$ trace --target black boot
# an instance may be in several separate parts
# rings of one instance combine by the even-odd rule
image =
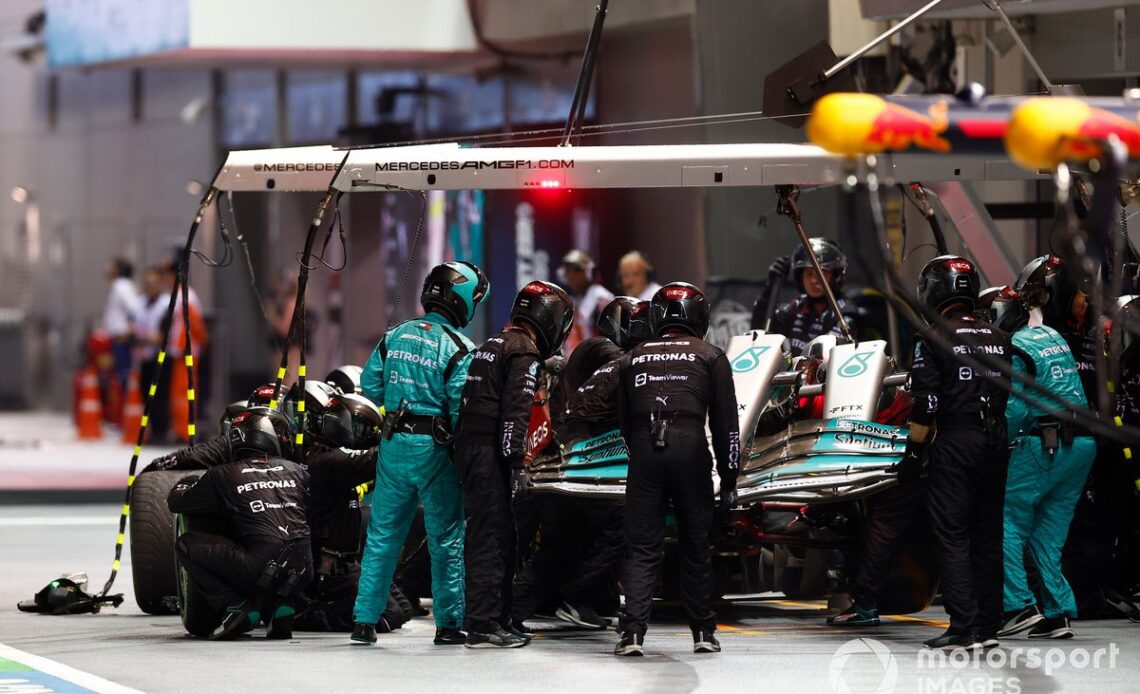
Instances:
[[[504,629],[500,626],[491,632],[484,632],[468,631],[464,645],[468,648],[517,648],[526,646],[530,643],[529,639]]]
[[[437,628],[434,640],[434,645],[442,646],[445,645],[463,645],[466,640],[466,635],[458,629],[449,627]]]
[[[373,624],[357,622],[354,626],[352,634],[350,638],[352,642],[367,645],[374,644],[377,640],[375,627]]]
[[[614,650],[615,655],[622,656],[643,656],[644,652],[643,645],[644,635],[638,632],[632,631],[623,632],[619,641]]]
[[[219,626],[215,628],[210,637],[211,640],[228,640],[250,631],[260,622],[260,613],[248,602],[243,602],[237,605],[227,608],[226,614]]]
[[[288,605],[283,604],[277,606],[273,611],[268,623],[267,638],[285,640],[292,638],[292,631],[295,612],[294,608]]]

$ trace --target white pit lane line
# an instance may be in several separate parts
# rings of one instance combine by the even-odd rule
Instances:
[[[54,692],[66,692],[70,694],[144,694],[138,690],[121,685],[52,660],[0,644],[0,692],[11,691],[32,694],[48,694]],[[24,665],[27,669],[13,669],[14,666]]]
[[[82,526],[117,525],[120,519],[117,515],[101,516],[43,517],[0,517],[0,527],[24,527],[47,526]]]

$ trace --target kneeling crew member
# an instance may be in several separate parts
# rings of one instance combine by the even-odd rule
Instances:
[[[666,515],[670,502],[677,517],[682,563],[682,597],[689,616],[695,652],[717,652],[721,648],[715,636],[715,615],[709,607],[713,585],[709,538],[715,504],[710,453],[704,430],[707,415],[720,478],[722,508],[729,509],[735,504],[740,447],[736,399],[729,363],[723,351],[701,339],[709,327],[710,309],[703,292],[688,283],[672,283],[657,291],[650,303],[650,323],[658,339],[639,344],[622,362],[619,395],[620,426],[630,451],[625,517],[628,558],[625,577],[626,611],[620,626],[622,633],[615,655],[641,655],[663,548]]]
[[[178,558],[210,605],[225,616],[210,638],[227,640],[252,629],[261,619],[263,610],[268,608],[269,638],[290,638],[295,609],[292,603],[312,578],[311,538],[304,507],[310,478],[301,466],[287,459],[292,453],[294,429],[286,416],[275,410],[256,408],[234,417],[229,434],[232,462],[209,469],[196,480],[179,481],[167,498],[171,512],[183,514],[212,514],[227,517],[235,526],[240,542],[221,535],[192,531],[180,535],[175,546]]]
[[[511,504],[512,498],[524,492],[527,481],[523,465],[531,410],[542,361],[557,352],[573,324],[574,306],[566,292],[550,282],[532,281],[517,294],[511,313],[512,326],[487,340],[474,355],[462,393],[463,409],[456,438],[456,464],[462,483],[467,522],[465,562],[466,566],[467,648],[513,648],[527,645],[531,640],[512,625],[512,592],[517,538]]]
[[[940,550],[939,564],[944,605],[951,618],[946,633],[924,642],[929,649],[975,648],[995,645],[1002,612],[1002,515],[1009,454],[1006,438],[1005,411],[1008,395],[996,382],[1006,377],[996,371],[977,372],[919,335],[910,377],[914,402],[906,451],[899,465],[899,477],[911,477],[929,461],[928,506],[933,533]],[[973,264],[962,257],[947,255],[934,258],[922,269],[917,288],[919,299],[932,311],[944,317],[949,327],[936,329],[953,345],[954,353],[982,354],[1009,363],[1013,350],[1009,335],[972,316],[979,290],[979,276]]]

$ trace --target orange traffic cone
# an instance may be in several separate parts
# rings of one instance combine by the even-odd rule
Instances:
[[[102,403],[100,393],[97,370],[93,368],[86,368],[81,372],[77,411],[77,417],[78,439],[101,439],[103,434],[102,429]]]
[[[126,398],[123,405],[121,421],[123,443],[135,443],[139,433],[144,409],[139,383],[139,373],[133,370],[129,378],[126,394]]]

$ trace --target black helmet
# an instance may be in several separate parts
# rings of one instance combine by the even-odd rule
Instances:
[[[653,333],[650,321],[650,301],[639,301],[630,317],[630,327],[628,335],[628,342],[624,349],[630,350],[653,337]]]
[[[1111,325],[1109,333],[1112,349],[1119,350],[1120,360],[1123,364],[1140,360],[1140,295],[1126,295],[1118,298],[1113,309],[1114,320]]]
[[[454,327],[465,327],[472,320],[477,306],[489,294],[489,283],[486,276],[477,266],[469,262],[453,261],[435,266],[425,278],[420,298],[420,302],[425,311],[436,311],[443,315]]]
[[[975,306],[974,314],[977,319],[993,324],[996,318],[993,302],[1000,294],[1008,288],[1006,285],[999,285],[980,290]]]
[[[837,292],[841,290],[844,282],[847,265],[847,258],[839,246],[834,241],[821,237],[814,237],[807,240],[817,258],[822,269],[830,271],[832,275],[830,285],[833,291]],[[792,258],[792,268],[797,286],[803,291],[804,287],[802,278],[804,270],[813,267],[809,255],[802,244],[795,249]]]
[[[547,358],[554,354],[562,344],[573,325],[574,313],[574,305],[568,294],[563,289],[552,283],[544,281],[532,281],[522,288],[517,295],[511,310],[510,318],[513,323],[523,323],[534,329],[537,335],[537,346],[543,359]]]
[[[354,394],[334,395],[329,404],[321,421],[321,438],[334,446],[355,450],[365,450],[378,445],[381,422],[380,411],[371,401],[362,396]]]
[[[336,396],[338,392],[332,385],[321,381],[306,380],[304,401],[302,408],[298,394],[298,383],[290,389],[288,397],[294,413],[302,416],[302,432],[308,435],[315,436],[321,431],[320,421],[332,397]]]
[[[618,296],[609,302],[604,308],[598,317],[596,324],[598,331],[616,345],[624,350],[628,350],[632,325],[633,316],[637,309],[638,301],[635,297],[625,296]]]
[[[243,400],[239,400],[229,404],[224,410],[219,422],[219,427],[220,435],[225,436],[227,435],[233,418],[238,414],[247,409],[249,405],[247,401]]]
[[[1041,308],[1045,324],[1055,328],[1065,326],[1070,320],[1073,302],[1079,289],[1079,287],[1065,261],[1057,256],[1049,255],[1036,258],[1028,263],[1022,270],[1013,287],[1029,308]]]
[[[990,297],[990,305],[991,317],[990,322],[1001,330],[1012,334],[1028,323],[1030,316],[1028,310],[1018,294],[1008,287],[1003,287],[999,293]]]
[[[354,365],[344,365],[330,372],[325,378],[325,382],[333,386],[343,393],[352,393],[361,394],[362,390],[361,381],[362,367]]]
[[[266,383],[256,388],[251,394],[246,404],[249,407],[269,407],[271,402],[281,403],[287,397],[288,391],[286,385],[282,383],[278,388],[275,395],[274,387],[274,383]]]
[[[661,336],[668,330],[679,329],[701,339],[707,333],[710,321],[710,309],[708,301],[702,291],[693,285],[682,282],[674,282],[664,286],[655,293],[650,303],[650,325],[654,335]]]
[[[294,442],[296,431],[291,419],[281,412],[267,407],[251,407],[233,417],[228,435],[231,459],[235,461],[245,457],[263,455],[292,459],[294,451]]]
[[[979,275],[973,263],[959,256],[951,255],[941,255],[929,261],[921,271],[917,287],[917,294],[924,305],[936,312],[940,312],[947,306],[955,302],[966,303],[968,310],[973,310],[977,301],[980,283]]]

